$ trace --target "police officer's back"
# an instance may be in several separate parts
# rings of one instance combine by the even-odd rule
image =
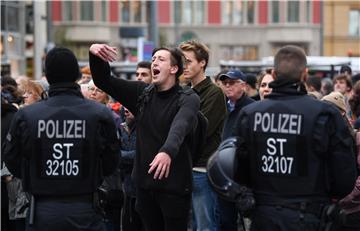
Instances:
[[[29,220],[29,230],[103,230],[104,226],[101,220],[101,216],[96,214],[93,204],[95,190],[101,182],[102,175],[108,175],[116,168],[118,160],[119,143],[113,118],[111,112],[104,106],[84,98],[80,91],[80,87],[75,82],[79,76],[79,67],[76,58],[72,52],[65,48],[55,48],[47,54],[45,64],[46,76],[50,85],[49,98],[21,109],[15,116],[6,140],[4,155],[5,163],[14,175],[22,178],[25,191],[29,192],[32,196]]]
[[[240,114],[234,135],[238,135],[245,141],[244,146],[248,152],[248,159],[239,161],[239,179],[253,189],[256,202],[256,208],[253,215],[252,230],[317,230],[320,223],[320,216],[324,205],[329,203],[331,198],[341,198],[352,190],[356,175],[354,154],[350,135],[339,113],[334,108],[307,95],[302,83],[306,77],[306,55],[300,48],[293,46],[287,46],[280,49],[274,60],[274,73],[275,81],[270,84],[273,90],[268,99],[251,104],[243,109]]]

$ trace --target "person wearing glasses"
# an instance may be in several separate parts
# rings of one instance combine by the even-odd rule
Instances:
[[[236,70],[231,70],[226,73],[221,75],[220,75],[219,79],[222,84],[222,88],[227,98],[228,98],[227,105],[228,110],[226,119],[225,120],[224,128],[222,136],[222,141],[230,137],[232,131],[235,126],[235,121],[238,116],[241,109],[247,105],[251,103],[255,102],[255,100],[247,96],[245,92],[246,88],[246,76],[243,72]],[[220,197],[218,197],[219,210],[221,230],[237,230],[237,218],[238,213],[234,202],[229,202],[225,200]]]

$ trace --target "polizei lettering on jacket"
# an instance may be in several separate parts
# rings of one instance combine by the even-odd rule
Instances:
[[[85,129],[86,121],[84,120],[39,120],[38,123],[38,138],[41,138],[44,134],[46,138],[73,138],[80,139],[85,138]]]
[[[302,131],[303,121],[303,116],[299,114],[263,112],[256,112],[254,115],[253,131],[257,134],[257,138],[259,146],[258,153],[259,169],[262,173],[267,175],[290,176],[294,176],[298,174],[294,168],[297,165],[298,155],[296,148],[296,144]]]
[[[82,153],[80,149],[82,142],[85,138],[86,130],[86,120],[39,120],[37,126],[37,137],[46,139],[46,146],[45,150],[52,149],[51,152],[45,151],[43,154],[42,175],[48,177],[72,177],[79,176],[81,169],[80,170],[81,165],[80,161]]]
[[[252,129],[256,132],[270,133],[293,134],[300,134],[301,130],[302,120],[302,115],[296,114],[274,113],[265,112],[265,113],[256,112],[255,114],[254,121],[254,129]]]

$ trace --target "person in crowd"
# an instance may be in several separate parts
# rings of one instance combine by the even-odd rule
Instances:
[[[360,230],[360,204],[358,203],[360,200],[360,139],[360,82],[357,82],[353,87],[353,93],[350,99],[349,98],[349,103],[351,108],[353,117],[358,118],[355,120],[354,127],[356,143],[357,157],[357,164],[358,176],[354,187],[351,193],[344,198],[340,200],[339,204],[341,209],[340,216],[344,219],[338,219],[335,228],[332,230],[343,231],[353,231]]]
[[[342,65],[340,69],[340,74],[344,74],[349,76],[350,78],[352,75],[352,70],[350,66],[348,65]]]
[[[142,81],[148,84],[150,84],[152,81],[151,66],[151,62],[146,61],[142,61],[138,63],[136,69],[136,80],[138,81]]]
[[[342,116],[345,122],[348,127],[350,132],[354,139],[354,146],[355,144],[355,138],[356,134],[355,134],[353,126],[349,119],[346,115],[346,108],[345,97],[339,92],[334,91],[334,92],[331,93],[325,96],[320,100],[322,100],[329,103],[333,105],[338,109]]]
[[[360,81],[359,81],[357,82],[356,82],[353,88],[353,93],[350,99],[349,98],[349,103],[352,113],[352,117],[351,121],[353,125],[354,129],[359,130],[360,128]]]
[[[345,96],[345,100],[347,111],[347,115],[349,118],[350,120],[351,116],[352,118],[351,111],[348,101],[351,96],[352,92],[352,82],[350,77],[346,74],[342,74],[335,76],[333,80],[334,87],[334,91],[335,91],[339,92]]]
[[[88,84],[89,99],[90,99],[105,105],[108,103],[109,99],[109,98],[108,94],[103,91],[96,86],[93,81],[90,81]]]
[[[190,81],[192,88],[200,96],[200,110],[208,120],[208,126],[206,134],[206,142],[202,151],[201,149],[200,157],[197,163],[193,163],[193,186],[192,201],[193,223],[193,230],[209,230],[213,231],[218,230],[217,213],[217,197],[209,183],[206,172],[206,166],[208,159],[221,142],[221,135],[225,118],[226,108],[225,98],[221,89],[212,82],[211,78],[206,76],[205,72],[209,59],[209,48],[204,44],[194,40],[182,42],[179,46],[185,57],[184,74],[184,78]]]
[[[1,161],[1,230],[7,231],[16,230],[25,230],[25,219],[27,211],[26,207],[28,204],[19,179],[14,177],[8,170],[3,162]],[[3,145],[12,120],[19,107],[19,105],[22,101],[22,97],[17,88],[17,84],[14,79],[8,76],[2,76],[1,79],[1,143]],[[3,148],[0,152],[3,153]],[[1,160],[4,158],[1,155]]]
[[[79,85],[84,84],[85,84],[89,83],[92,79],[91,70],[90,72],[90,68],[89,66],[85,66],[81,68],[81,77],[77,82]]]
[[[81,85],[80,83],[80,88],[81,92],[85,98],[89,99],[90,97],[89,87],[89,83],[82,83]]]
[[[306,89],[309,95],[313,96],[315,98],[320,100],[323,97],[321,93],[321,78],[317,76],[308,76],[305,83]]]
[[[120,231],[122,200],[122,187],[120,170],[119,165],[114,173],[104,178],[104,180],[101,186],[105,193],[104,198],[101,199],[104,201],[104,215],[107,231]],[[103,105],[107,106],[110,97],[105,92],[100,89],[94,84],[93,79],[88,83],[87,83],[89,95],[89,99],[93,100]],[[118,114],[109,108],[112,114],[118,131],[120,131],[121,127],[122,120]],[[120,151],[119,154],[120,157]]]
[[[124,205],[122,209],[121,219],[122,227],[123,231],[133,231],[142,230],[142,225],[140,217],[138,213],[135,208],[136,198],[136,189],[134,181],[131,178],[131,174],[133,170],[134,162],[136,151],[136,121],[134,116],[126,107],[122,107],[121,111],[124,118],[123,122],[120,127],[121,131],[120,135],[121,137],[121,172],[123,180],[124,201]],[[151,64],[152,63],[143,61],[138,63],[136,73],[137,77],[137,81],[141,81],[148,84],[152,83]]]
[[[27,230],[77,230],[81,229],[101,231],[105,228],[100,215],[96,213],[94,206],[95,194],[103,176],[111,174],[115,169],[118,162],[119,142],[114,121],[110,112],[105,106],[83,98],[79,86],[76,82],[79,76],[79,69],[78,62],[73,52],[66,48],[56,47],[48,52],[45,62],[45,73],[50,86],[48,99],[22,108],[15,114],[4,144],[3,159],[7,167],[13,175],[22,179],[25,191],[30,194],[29,214],[27,221]]]
[[[91,71],[89,66],[84,66],[86,67],[81,68],[81,78],[76,82],[80,85],[81,91],[84,97],[89,99],[90,97],[90,93],[88,89],[89,89],[89,84],[92,79]]]
[[[232,136],[238,137],[239,145],[239,158],[236,176],[239,183],[247,186],[252,189],[256,203],[252,216],[251,230],[294,230],[319,230],[321,213],[331,201],[332,198],[339,199],[347,195],[353,188],[356,177],[355,161],[351,135],[340,114],[335,107],[308,96],[304,84],[307,74],[307,62],[305,53],[300,47],[288,45],[279,49],[274,58],[274,66],[273,75],[275,80],[269,84],[273,91],[265,100],[245,106],[240,113]]]
[[[19,81],[20,85],[19,86],[19,90],[22,92],[23,102],[20,106],[26,106],[34,103],[35,102],[36,102],[43,98],[42,97],[44,90],[40,84],[31,80],[31,79],[25,77]]]
[[[273,80],[274,82],[274,77],[270,74],[266,72],[261,72],[259,75],[258,80],[258,84],[260,100],[263,100],[266,96],[270,94],[272,90],[273,89],[269,87],[269,85]]]
[[[352,79],[352,81],[353,87],[359,80],[360,82],[360,73],[356,73],[358,74],[353,75],[351,79]]]
[[[126,108],[122,107],[124,114],[125,119],[120,128],[121,146],[121,158],[120,165],[121,173],[123,180],[124,202],[123,209],[122,207],[121,221],[122,231],[142,231],[142,226],[141,219],[138,213],[135,209],[136,195],[136,188],[134,182],[131,178],[131,174],[133,170],[134,161],[136,153],[136,123],[134,115]]]
[[[8,172],[6,188],[7,188],[9,200],[9,218],[14,221],[15,227],[16,225],[16,230],[25,230],[25,220],[28,210],[29,202],[23,189],[22,184],[22,180],[12,175],[11,172]],[[22,107],[28,106],[41,100],[44,96],[43,94],[44,90],[39,83],[27,78],[23,80],[22,85],[23,93],[22,97],[23,101],[20,105]],[[5,92],[7,92],[5,86],[4,88]]]
[[[255,101],[260,100],[260,98],[257,87],[256,88],[257,79],[256,75],[250,74],[246,74],[246,90],[245,90],[247,95],[251,98],[255,100]]]
[[[323,78],[321,81],[321,91],[320,91],[323,96],[325,96],[329,94],[334,90],[333,85],[333,81],[329,78]]]
[[[187,226],[190,207],[192,187],[192,158],[186,137],[192,131],[200,104],[199,97],[193,92],[180,97],[182,89],[178,84],[178,77],[183,73],[183,55],[179,49],[161,47],[153,50],[151,67],[152,73],[152,84],[148,85],[141,81],[130,81],[111,77],[109,63],[115,60],[117,55],[116,49],[105,44],[93,44],[90,48],[90,66],[94,81],[97,86],[124,105],[129,111],[133,113],[137,121],[136,131],[137,135],[136,148],[136,154],[133,173],[136,189],[136,209],[140,216],[145,230],[167,231],[186,230]]]
[[[222,74],[226,74],[228,71],[229,70],[226,69],[222,70],[219,72],[214,76],[214,81],[216,85],[222,89],[222,87],[220,79],[219,79]]]
[[[231,70],[224,74],[220,75],[220,80],[222,84],[225,94],[228,100],[227,103],[227,114],[224,127],[222,136],[222,140],[225,140],[230,137],[234,127],[237,118],[241,109],[247,105],[256,101],[248,96],[247,97],[246,90],[246,78],[247,76],[240,71],[235,70]],[[227,231],[236,231],[238,230],[237,226],[238,214],[235,202],[229,202],[218,196],[219,203],[220,225],[220,230]]]
[[[22,104],[23,100],[22,93],[19,89],[16,80],[9,76],[1,76],[1,91],[5,93],[4,94],[5,98],[9,98],[10,99],[10,103],[17,108],[19,108],[19,105]]]

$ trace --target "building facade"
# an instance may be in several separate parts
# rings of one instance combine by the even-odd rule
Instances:
[[[324,1],[324,56],[347,56],[360,57],[360,1]]]
[[[81,61],[88,61],[88,49],[91,43],[107,43],[117,47],[120,51],[119,61],[137,62],[139,40],[149,40],[150,28],[157,27],[159,34],[159,45],[177,45],[182,41],[189,39],[198,39],[210,46],[211,52],[209,67],[219,67],[220,60],[251,61],[274,55],[278,48],[286,44],[294,44],[303,47],[309,56],[360,56],[360,1],[330,1],[310,0],[306,1],[282,0],[227,0],[183,1],[163,0],[159,1],[133,0],[71,1],[56,0],[48,2],[18,1],[1,1],[1,63],[11,66],[12,74],[25,74],[32,75],[34,59],[39,59],[39,53],[46,51],[46,45],[50,42],[68,47],[74,51]],[[42,32],[35,32],[35,19],[41,22]],[[156,3],[155,17],[152,18],[150,4]],[[34,40],[44,40],[38,47],[34,47]],[[157,23],[150,25],[154,18]],[[35,8],[40,9],[40,13],[35,12]]]
[[[321,35],[322,31],[321,24],[321,2],[316,0],[306,1],[272,1],[268,0],[254,1],[250,0],[246,1],[236,0],[223,1],[219,0],[203,1],[178,1],[165,0],[157,2],[157,25],[159,29],[160,45],[176,45],[180,42],[189,39],[199,39],[208,45],[211,50],[210,66],[219,66],[219,60],[257,60],[263,57],[273,55],[278,48],[286,44],[295,44],[303,47],[309,55],[321,55]],[[137,38],[142,37],[147,39],[150,13],[149,7],[150,1],[124,1],[52,1],[52,14],[55,42],[64,44],[73,48],[80,59],[85,60],[88,55],[88,48],[91,43],[98,42],[108,43],[118,47],[122,51],[119,59],[124,60],[136,61],[136,52]]]
[[[25,7],[25,2],[21,1],[1,1],[1,41],[0,45],[1,59],[1,75],[17,75],[25,73],[26,63],[26,59],[24,55],[25,49]]]

